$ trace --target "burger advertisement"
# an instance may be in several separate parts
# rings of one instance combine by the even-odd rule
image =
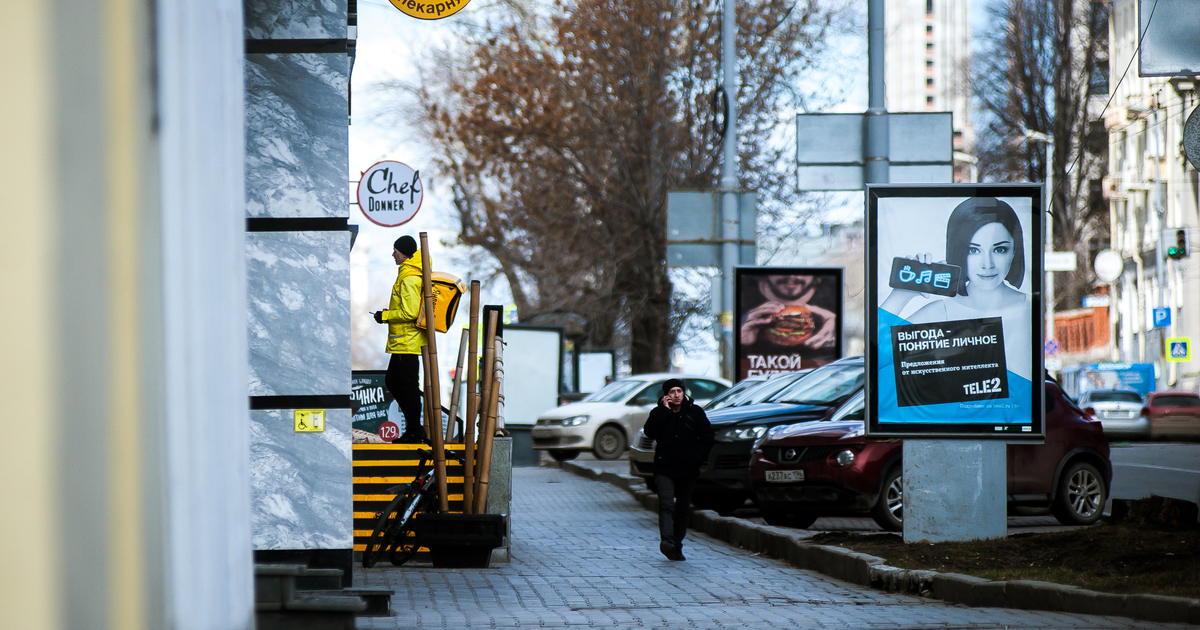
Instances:
[[[739,328],[735,337],[735,349],[737,368],[736,380],[758,375],[802,370],[826,364],[841,357],[842,347],[841,321],[843,276],[841,268],[802,268],[745,267],[736,269],[736,318]]]

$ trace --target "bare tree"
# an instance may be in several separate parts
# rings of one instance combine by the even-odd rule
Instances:
[[[417,113],[439,155],[441,169],[451,177],[463,244],[480,246],[495,258],[523,317],[549,313],[575,314],[585,319],[586,344],[610,345],[619,328],[628,331],[633,372],[664,370],[682,323],[672,319],[672,286],[666,266],[666,191],[717,187],[722,140],[713,123],[713,94],[720,81],[720,1],[636,0],[558,0],[543,27],[528,12],[463,32],[465,55],[438,59],[443,72],[412,88],[420,105]],[[799,203],[787,147],[774,141],[782,112],[808,109],[810,98],[793,87],[823,56],[827,38],[841,27],[842,11],[826,8],[814,0],[752,0],[739,3],[740,88],[737,95],[741,186],[760,191],[760,210],[778,213]],[[695,300],[675,299],[675,305],[688,313],[701,310]]]
[[[987,123],[979,134],[980,179],[1000,181],[1042,181],[1047,171],[1044,146],[1025,137],[1026,131],[1040,132],[1053,138],[1051,211],[1055,251],[1076,251],[1081,261],[1090,260],[1099,244],[1108,238],[1107,210],[1099,183],[1107,169],[1107,143],[1103,125],[1089,109],[1094,97],[1107,95],[1108,2],[1104,0],[996,0],[989,9],[997,28],[984,35],[984,53],[975,57],[972,80],[974,92],[981,102]],[[1076,307],[1090,290],[1094,279],[1089,265],[1081,264],[1076,272],[1061,272],[1056,275],[1057,308]]]

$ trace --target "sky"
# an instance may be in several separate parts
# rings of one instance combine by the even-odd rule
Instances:
[[[352,316],[355,320],[356,369],[386,369],[386,356],[382,353],[387,328],[365,321],[370,311],[386,308],[397,269],[390,256],[392,242],[401,235],[427,232],[435,268],[469,280],[472,270],[461,266],[467,248],[454,245],[457,233],[450,196],[432,161],[431,153],[412,128],[388,115],[378,83],[391,80],[413,80],[416,62],[434,48],[448,43],[454,35],[447,21],[476,17],[490,6],[486,0],[473,0],[456,16],[443,21],[423,21],[405,15],[384,0],[359,0],[356,58],[352,76],[352,108],[349,135],[350,174],[349,195],[352,203],[359,174],[380,160],[396,160],[419,171],[425,189],[423,203],[414,219],[401,227],[383,228],[368,221],[355,205],[350,207],[350,223],[358,225],[360,231],[351,256]],[[842,112],[864,111],[867,103],[866,36],[845,38],[837,45],[850,67],[843,63],[833,76],[814,79],[827,90],[843,93],[846,99],[830,111]],[[676,353],[676,367],[688,372],[716,374],[718,360],[714,344],[708,351]],[[459,337],[457,326],[466,324],[468,308],[464,298],[452,333],[438,336],[439,365],[447,369],[456,356]],[[852,221],[862,217],[861,193],[838,193],[841,207],[829,216],[832,221]],[[512,301],[505,282],[484,284],[483,304],[506,304]],[[781,114],[781,124],[790,124],[792,113]],[[975,2],[977,11],[983,2]]]

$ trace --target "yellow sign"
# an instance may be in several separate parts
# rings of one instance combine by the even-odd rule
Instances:
[[[294,432],[323,432],[325,429],[324,409],[298,409],[294,411]]]
[[[434,20],[448,17],[456,13],[468,4],[469,0],[390,0],[391,4],[407,15],[416,18],[426,20]]]

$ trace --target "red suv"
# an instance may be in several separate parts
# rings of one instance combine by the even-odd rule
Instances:
[[[826,420],[778,427],[765,435],[755,447],[750,466],[751,484],[763,518],[770,524],[806,528],[822,515],[869,514],[884,530],[901,531],[903,511],[902,441],[867,442],[864,435],[863,396],[859,394]],[[1099,421],[1091,419],[1062,393],[1054,382],[1045,384],[1045,444],[1033,445],[1010,444],[1007,449],[1008,499],[1009,506],[1049,508],[1063,525],[1093,524],[1101,515],[1112,476],[1108,442]]]
[[[1200,397],[1196,393],[1175,391],[1165,391],[1148,393],[1140,414],[1149,419],[1152,440],[1163,437],[1175,437],[1200,436]]]

